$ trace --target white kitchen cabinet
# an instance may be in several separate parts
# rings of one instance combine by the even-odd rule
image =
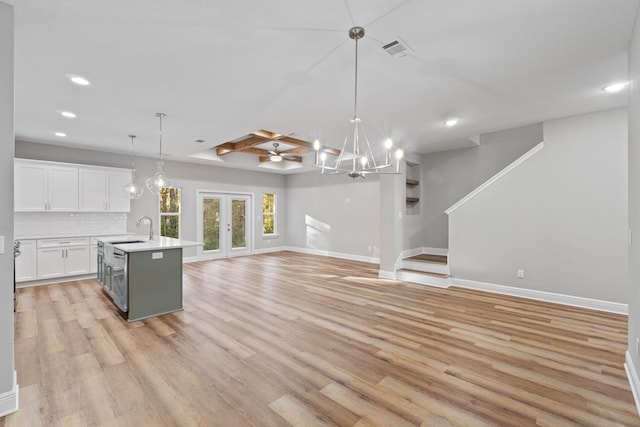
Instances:
[[[79,210],[89,212],[130,212],[130,206],[129,199],[124,193],[123,189],[130,179],[130,174],[126,172],[101,168],[80,168],[79,173],[80,193]]]
[[[44,279],[81,274],[88,274],[90,271],[90,252],[89,238],[72,238],[68,239],[39,239],[37,245],[37,279]]]
[[[107,186],[106,175],[103,170],[90,168],[79,168],[79,210],[94,212],[107,210]]]
[[[20,255],[15,260],[15,272],[16,282],[21,282],[33,280],[37,279],[37,257],[36,240],[19,240],[20,244]]]
[[[78,211],[78,167],[57,165],[50,165],[48,169],[48,195],[49,211],[56,212],[69,212]]]
[[[130,199],[125,193],[124,188],[129,182],[131,179],[131,171],[110,171],[107,173],[108,185],[108,191],[109,211],[114,212],[130,212]]]
[[[78,168],[54,163],[29,160],[16,160],[14,166],[14,210],[18,212],[36,212],[40,211],[63,212],[72,212],[78,210]]]
[[[48,169],[45,164],[26,161],[16,160],[14,166],[14,211],[47,211],[47,177]]]

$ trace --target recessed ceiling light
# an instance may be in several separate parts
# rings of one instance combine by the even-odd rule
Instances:
[[[65,137],[67,136],[66,133],[62,132],[54,132],[54,135],[58,137]]]
[[[90,84],[90,82],[85,78],[80,76],[74,75],[67,75],[68,78],[74,83],[78,85],[85,86],[91,85]]]
[[[75,118],[77,117],[75,113],[67,111],[61,111],[60,114],[65,117],[68,118]]]
[[[612,84],[611,84],[603,88],[604,91],[610,93],[614,93],[619,92],[626,88],[628,86],[628,82],[620,82]]]
[[[452,127],[458,124],[459,123],[459,119],[453,118],[446,121],[445,120],[445,125],[448,127]]]

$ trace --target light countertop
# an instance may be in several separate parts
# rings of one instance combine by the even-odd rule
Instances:
[[[148,251],[189,247],[203,246],[203,243],[192,241],[159,236],[154,236],[153,240],[149,240],[149,235],[123,235],[119,236],[111,236],[102,238],[98,237],[97,240],[105,243],[109,243],[127,241],[140,241],[142,242],[128,243],[119,243],[114,245],[114,247],[126,252],[133,252]]]

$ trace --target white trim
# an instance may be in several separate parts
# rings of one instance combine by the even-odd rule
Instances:
[[[578,307],[626,315],[628,314],[628,305],[626,304],[592,299],[529,289],[519,288],[469,280],[465,279],[452,278],[452,285],[464,288],[480,290],[495,293],[520,297]]]
[[[624,366],[630,386],[634,399],[639,416],[640,414],[640,381],[632,359],[628,350],[625,355],[625,362]]]
[[[442,248],[426,247],[422,247],[422,251],[421,254],[439,255],[444,256],[448,256],[448,248]]]
[[[379,270],[379,277],[381,278],[393,280],[396,280],[396,273],[391,271]]]
[[[424,254],[422,246],[418,248],[409,249],[401,251],[400,258],[402,259],[422,254]]]
[[[463,205],[490,186],[538,152],[544,147],[544,141],[542,141],[513,162],[468,194],[445,211],[445,213],[449,215],[458,208]]]
[[[0,417],[3,417],[7,415],[18,411],[19,407],[19,387],[17,383],[17,373],[14,369],[14,378],[12,390],[4,393],[0,394]]]
[[[380,264],[380,259],[377,257],[370,257],[358,255],[349,254],[337,252],[329,251],[307,248],[295,247],[287,246],[285,250],[302,253],[316,255],[325,256],[344,259],[356,261],[365,262],[376,264]]]
[[[276,247],[272,247],[259,249],[255,249],[252,254],[260,254],[277,252],[286,250],[288,249],[284,246],[280,246]]]
[[[97,277],[96,273],[91,273],[89,274],[78,275],[72,276],[62,276],[54,278],[46,279],[38,279],[30,281],[18,282],[16,284],[17,289],[46,285],[62,283],[78,281],[96,279]]]

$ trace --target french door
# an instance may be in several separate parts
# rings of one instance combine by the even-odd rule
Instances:
[[[204,245],[199,251],[200,256],[210,258],[220,258],[251,254],[251,195],[231,193],[203,192],[198,192],[198,212],[197,233]]]

